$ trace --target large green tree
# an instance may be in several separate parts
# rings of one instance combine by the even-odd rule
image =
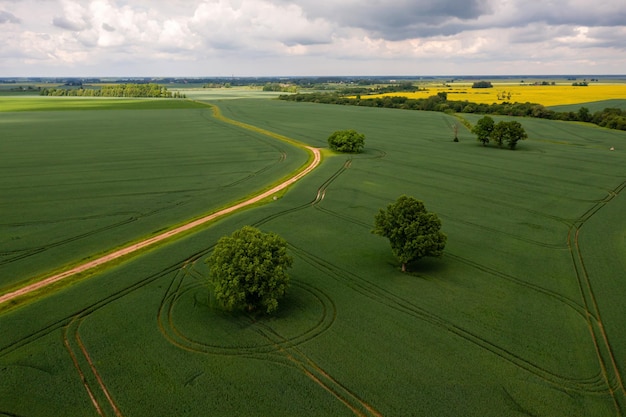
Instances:
[[[372,232],[389,239],[393,252],[402,264],[402,271],[406,272],[407,264],[427,256],[438,257],[442,255],[448,238],[441,230],[441,222],[436,214],[427,211],[423,202],[407,196],[403,195],[394,203],[389,204],[386,209],[381,209],[375,217],[375,226]]]
[[[491,136],[499,147],[505,142],[510,149],[514,150],[519,140],[523,140],[527,138],[527,135],[521,124],[517,121],[499,121],[494,127]]]
[[[495,124],[494,120],[489,116],[485,116],[477,121],[476,125],[474,125],[471,132],[477,135],[477,140],[485,146],[489,141],[491,134],[493,131]]]
[[[501,121],[496,124],[492,118],[488,116],[485,116],[478,120],[476,124],[472,129],[472,133],[477,134],[477,139],[484,146],[491,141],[495,142],[499,147],[506,143],[506,144],[510,149],[514,150],[518,142],[527,138],[527,134],[520,123],[517,121]]]
[[[354,153],[360,152],[363,147],[364,147],[365,135],[352,129],[347,130],[343,130],[335,132],[329,136],[328,141],[329,147],[334,150],[341,152]]]
[[[258,229],[251,226],[245,226],[231,235],[220,238],[207,261],[210,268],[210,278],[213,285],[216,299],[226,310],[244,310],[251,311],[262,310],[267,313],[273,313],[278,307],[278,302],[284,295],[289,285],[289,277],[286,270],[292,265],[293,259],[288,255],[286,241],[274,233],[263,233]]]

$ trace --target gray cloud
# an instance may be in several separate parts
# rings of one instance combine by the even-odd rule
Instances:
[[[54,17],[52,22],[54,26],[58,27],[62,29],[78,32],[83,30],[88,26],[83,22],[78,22],[70,20],[65,17]]]
[[[332,22],[339,26],[345,26],[364,30],[375,36],[389,40],[400,40],[426,36],[447,35],[457,33],[467,26],[459,23],[476,20],[481,16],[492,13],[492,7],[489,0],[466,0],[461,3],[457,0],[395,0],[362,2],[355,0],[340,1],[330,0],[275,0],[279,3],[286,4],[295,4],[302,8],[306,15],[312,18],[321,18]]]
[[[116,29],[108,24],[107,23],[103,23],[102,26],[103,29],[108,32],[115,32]]]
[[[623,0],[601,0],[601,4],[590,5],[587,0],[546,0],[539,2],[515,0],[504,2],[497,0],[468,0],[461,2],[457,0],[389,0],[384,1],[372,0],[365,2],[361,0],[273,0],[275,4],[290,5],[298,5],[310,18],[319,18],[332,22],[340,27],[350,27],[363,30],[372,36],[391,41],[438,36],[450,36],[473,30],[497,27],[501,28],[524,27],[530,24],[540,22],[550,26],[576,25],[593,27],[600,26],[623,26],[626,21],[626,7]]]
[[[3,10],[4,11],[0,11],[0,24],[10,23],[17,24],[21,22],[21,20],[11,13],[7,12]]]
[[[529,2],[518,2],[517,11],[518,23],[522,24],[530,22],[543,22],[549,25],[568,25],[591,26],[622,26],[626,21],[626,6],[623,0],[604,0],[591,4],[587,1],[573,0],[559,1],[549,0],[549,1],[533,3]]]
[[[516,44],[524,44],[544,42],[548,39],[553,39],[561,37],[568,37],[576,35],[575,27],[571,26],[551,26],[541,23],[532,23],[523,27],[513,28],[508,31],[508,42]]]
[[[587,35],[589,37],[590,43],[584,46],[599,48],[608,48],[626,51],[626,28],[624,27],[619,28],[613,27],[600,27],[596,28],[592,28],[588,30]],[[625,52],[621,52],[622,55]]]

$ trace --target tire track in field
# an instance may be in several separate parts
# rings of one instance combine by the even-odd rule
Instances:
[[[224,117],[217,106],[213,106],[214,116],[219,120],[293,144],[298,147],[306,149],[314,157],[311,161],[292,176],[281,183],[266,191],[260,193],[251,198],[177,227],[95,259],[16,290],[0,295],[0,305],[17,298],[48,287],[53,284],[81,273],[89,271],[123,257],[130,255],[201,226],[232,213],[257,203],[287,188],[314,170],[321,162],[321,153],[319,149],[304,145],[290,138],[250,125]]]
[[[529,213],[539,217],[551,219],[564,224],[569,227],[574,220],[561,217],[551,214],[539,211],[517,204],[509,203],[504,199],[497,200],[489,198],[485,196],[480,196],[480,202],[487,202],[493,205],[493,207],[502,207],[502,206]],[[426,178],[433,181],[436,177],[428,177],[423,174],[419,181],[414,181],[410,183],[425,187],[430,188],[439,193],[443,192],[447,193],[467,196],[475,199],[477,198],[475,193],[461,191],[456,188],[446,187],[442,181],[428,183],[420,180],[422,178]],[[588,200],[578,199],[577,200],[585,203],[596,202],[598,200]],[[451,173],[440,171],[440,173],[448,175],[453,179],[454,175]],[[394,162],[394,164],[399,165],[409,166],[408,164],[400,162]],[[390,175],[389,175],[387,176],[397,181],[399,179]],[[429,171],[439,171],[434,169],[429,169]],[[403,178],[403,181],[408,182],[408,180]],[[454,181],[449,182],[454,184]]]
[[[11,252],[1,252],[0,256],[10,255],[9,257],[0,260],[0,265],[8,264],[46,251],[50,249],[64,245],[88,237],[132,223],[139,220],[182,205],[187,204],[187,202],[179,202],[172,205],[136,215],[112,224],[88,231],[84,233],[53,242],[40,247],[20,250],[12,252],[20,254],[11,257]],[[111,217],[107,215],[105,216],[89,216],[81,218],[74,218],[69,220],[89,220],[102,217]],[[46,224],[57,223],[61,223],[67,220],[48,222],[41,221],[36,223]]]
[[[584,307],[575,301],[559,293],[531,283],[489,267],[483,265],[466,258],[453,254],[449,252],[445,252],[443,256],[464,264],[487,274],[510,282],[514,284],[539,293],[552,298],[570,308],[583,318],[586,318],[587,312]]]
[[[105,384],[85,346],[80,336],[79,331],[84,319],[91,313],[77,315],[64,329],[63,334],[64,344],[68,352],[95,409],[103,417],[110,414],[109,411],[113,413],[116,417],[123,417],[122,414]]]
[[[265,140],[261,137],[254,137],[252,138],[267,145],[276,150],[279,154],[279,159],[273,163],[270,164],[256,171],[241,179],[235,181],[231,183],[225,185],[224,188],[235,186],[248,180],[271,169],[276,165],[285,161],[287,157],[286,151],[281,147],[276,144],[275,141]],[[205,120],[211,121],[215,119],[215,116],[211,117],[207,116],[206,110],[200,110],[199,113]],[[231,123],[224,119],[220,118],[219,120],[226,122],[229,127],[234,131],[242,127]],[[213,110],[213,111],[215,115],[215,110]]]
[[[308,208],[312,206],[317,209],[342,219],[347,220],[360,225],[365,225],[365,223],[361,222],[357,219],[352,218],[346,215],[340,214],[321,207],[320,204],[325,198],[327,190],[334,181],[351,167],[354,160],[355,160],[354,156],[350,156],[345,162],[345,163],[319,186],[315,197],[310,202],[288,209],[278,212],[263,218],[253,224],[254,227],[259,226],[282,216],[288,214]],[[381,159],[388,155],[384,151],[377,149],[370,149],[378,154],[370,157],[360,157],[356,159]],[[365,226],[370,227],[370,225]]]
[[[106,417],[101,403],[103,399],[98,399],[94,388],[95,384],[85,373],[79,361],[79,356],[75,353],[78,348],[71,346],[71,338],[67,335],[70,331],[69,327],[74,324],[75,320],[74,320],[63,330],[63,342],[65,347],[69,354],[73,364],[80,377],[82,384],[86,390],[92,404],[99,416]],[[75,330],[71,332],[74,333]]]
[[[525,237],[513,233],[507,232],[503,229],[499,229],[464,220],[458,218],[441,215],[440,216],[448,221],[463,224],[475,228],[484,230],[492,234],[497,234],[505,236],[518,241],[527,243],[536,246],[543,247],[549,249],[566,249],[567,247],[566,243],[549,243]]]
[[[86,237],[92,236],[102,232],[117,228],[117,227],[132,223],[136,221],[137,217],[132,217],[122,221],[105,226],[77,235],[64,239],[56,241],[40,247],[22,250],[20,254],[8,257],[0,260],[0,265],[8,264],[17,261],[42,253],[52,248],[64,245],[68,243],[82,239]],[[9,254],[5,252],[0,255]]]
[[[72,314],[43,327],[38,330],[0,348],[0,357],[4,356],[37,340],[48,335],[53,332],[66,327],[78,316],[86,316],[114,301],[172,272],[179,268],[179,263],[158,273],[136,282],[131,285],[116,292],[105,298],[83,308]]]
[[[626,188],[626,180],[608,193],[607,197],[587,210],[571,227],[568,234],[568,244],[581,296],[586,312],[586,318],[591,337],[595,347],[598,360],[604,380],[613,400],[617,415],[622,416],[626,409],[626,391],[618,364],[602,321],[599,305],[594,292],[590,277],[586,269],[582,251],[579,244],[579,238],[580,232],[585,223]]]
[[[116,417],[121,417],[122,415],[95,366],[78,332],[81,324],[93,313],[105,307],[111,303],[165,276],[180,269],[186,264],[197,260],[207,255],[211,248],[207,248],[194,254],[183,262],[178,262],[173,265],[132,284],[78,311],[8,345],[0,348],[0,357],[4,356],[37,340],[55,331],[62,330],[63,344],[68,353],[86,391],[96,411],[103,417],[107,415],[109,411],[113,412]],[[107,404],[111,409],[107,410]]]
[[[79,348],[82,354],[86,360],[88,364],[90,369],[107,401],[116,417],[123,417],[123,416],[111,395],[95,366],[87,350],[80,337],[79,331],[79,327],[82,322],[82,319],[77,325],[75,332],[75,338]]]
[[[552,382],[557,386],[564,387],[571,382],[581,391],[590,392],[597,392],[602,390],[599,386],[600,374],[585,380],[573,380],[562,377],[527,361],[521,357],[498,346],[493,344],[487,340],[459,328],[452,332],[486,349],[512,363],[544,379]],[[558,293],[522,280],[457,256],[446,253],[445,255],[492,275],[552,298],[573,310],[584,318],[586,313],[580,304]],[[268,216],[257,223],[259,225],[275,219],[283,215],[312,206],[324,212],[370,230],[371,225],[338,213],[322,208],[320,204],[325,197],[328,188],[334,180],[347,170],[351,165],[351,161],[347,160],[343,167],[338,170],[319,187],[316,196],[313,201],[304,205]],[[563,248],[563,246],[543,244],[530,239],[524,239],[509,233],[511,237],[541,246]],[[450,329],[454,324],[450,322],[446,322],[443,327]],[[545,216],[564,222],[564,220],[554,216]],[[435,323],[443,319],[436,318]],[[432,314],[425,312],[419,314],[427,313],[427,316]],[[433,317],[428,318],[433,322]]]
[[[565,125],[561,125],[558,123],[551,123],[551,128],[559,131],[565,134],[570,137],[575,137],[582,140],[583,142],[592,143],[600,143],[603,141],[593,139],[588,136],[590,135],[584,135],[571,131],[573,130],[565,129]],[[584,146],[582,145],[573,144],[569,142],[565,142],[566,144],[574,146]],[[566,125],[569,127],[571,124]]]
[[[535,194],[540,191],[545,193],[545,189],[539,189],[533,186],[534,183],[549,184],[555,183],[553,193],[562,192],[563,187],[559,184],[565,184],[580,188],[581,187],[597,189],[587,182],[579,181],[574,181],[572,177],[554,177],[537,173],[533,171],[529,172],[509,167],[502,171],[508,173],[507,177],[501,176],[497,179],[485,173],[494,169],[490,165],[464,159],[459,160],[452,155],[439,156],[430,154],[430,160],[436,162],[436,166],[430,166],[428,170],[420,173],[422,177],[437,180],[437,185],[447,183],[456,184],[459,180],[459,172],[471,172],[475,182],[493,187],[502,187],[503,181],[507,181],[517,191],[513,196],[517,196],[517,192],[521,191],[525,193]],[[414,171],[416,167],[409,162],[395,161],[385,161]],[[598,201],[594,199],[573,198],[565,192],[562,196],[572,200],[586,203]],[[440,177],[430,175],[431,171],[449,177],[449,181],[442,182]],[[524,178],[528,181],[521,184],[518,178]],[[459,194],[461,190],[446,189]],[[500,194],[509,191],[506,187]],[[473,167],[485,168],[477,171]],[[464,192],[465,195],[475,195],[468,192]],[[528,182],[529,178],[533,182]],[[593,173],[599,175],[602,173]]]
[[[338,213],[322,207],[320,203],[322,202],[326,195],[327,190],[335,179],[351,167],[352,159],[348,159],[341,168],[330,177],[318,188],[316,196],[312,201],[303,205],[279,212],[266,217],[258,221],[253,225],[258,226],[268,222],[286,214],[301,210],[312,206],[323,212],[367,229],[370,230],[373,226],[370,224],[344,214]],[[515,284],[538,292],[553,298],[571,308],[584,317],[585,313],[581,305],[570,299],[558,293],[522,280],[476,263],[467,259],[446,253],[445,255],[467,264],[482,271],[509,281]],[[546,247],[561,249],[565,247],[560,245],[543,244],[540,242],[529,239],[525,239],[509,233],[503,233],[513,238]],[[382,151],[381,154],[371,159],[379,159],[387,155]],[[467,222],[467,224],[474,225],[473,223]]]
[[[45,327],[27,336],[0,349],[0,357],[10,353],[62,328],[63,344],[68,353],[94,408],[99,415],[104,417],[111,412],[117,417],[123,416],[106,386],[84,344],[79,334],[79,327],[91,314],[105,307],[111,303],[181,268],[185,263],[196,260],[207,255],[209,249],[198,252],[184,262],[179,262],[157,273],[151,275],[86,307],[71,315]]]
[[[245,177],[225,185],[222,187],[225,188],[232,187],[247,181],[271,169],[276,165],[285,161],[287,157],[287,153],[281,150],[279,160],[274,164],[268,165],[250,174]]]
[[[354,392],[334,378],[317,364],[301,350],[297,346],[285,347],[285,338],[273,329],[265,324],[261,323],[256,326],[256,331],[265,338],[276,345],[277,349],[298,369],[315,382],[335,397],[352,411],[356,416],[363,417],[382,417],[382,414],[377,411],[372,405],[366,402]]]
[[[70,321],[64,327],[63,334],[64,344],[69,353],[94,406],[100,415],[104,417],[111,412],[117,417],[124,417],[96,367],[79,333],[80,327],[91,314],[165,276],[181,268],[181,262],[176,264],[133,284],[83,309],[74,315]],[[200,251],[182,263],[183,265],[193,259],[197,259],[206,255],[207,251]]]
[[[193,275],[193,265],[186,264],[176,275],[170,284],[157,313],[157,320],[159,329],[165,338],[175,346],[185,350],[197,353],[221,356],[238,356],[251,359],[273,362],[282,365],[286,365],[302,373],[333,396],[352,411],[358,417],[382,417],[382,415],[350,389],[329,374],[302,351],[297,347],[318,337],[330,327],[336,318],[336,310],[332,301],[332,317],[330,321],[326,319],[328,307],[324,306],[323,316],[318,323],[324,325],[315,327],[311,335],[304,338],[300,336],[292,337],[283,336],[271,326],[248,316],[250,330],[258,334],[265,342],[255,346],[239,346],[227,347],[199,342],[185,335],[176,328],[173,317],[173,309],[176,303],[187,292],[201,285],[184,285],[184,280],[188,277]],[[303,288],[312,287],[301,283],[293,283]]]
[[[132,211],[128,211],[124,212],[121,212],[105,214],[101,214],[88,216],[78,216],[63,218],[55,220],[33,220],[24,222],[20,222],[0,223],[0,226],[7,227],[32,226],[33,225],[43,225],[63,223],[71,221],[76,221],[89,220],[100,219],[109,217],[128,216],[134,216],[138,214],[138,212]]]
[[[318,197],[311,204],[316,209],[330,215],[340,219],[354,224],[368,229],[369,231],[372,227],[372,225],[354,217],[325,208],[320,204],[325,197],[328,188],[334,180],[342,174],[349,168],[351,167],[352,159],[349,159],[339,171],[338,171],[318,189]],[[369,157],[360,157],[356,160],[369,159],[382,159],[386,157],[387,153],[378,149],[371,149],[379,154]]]
[[[491,342],[483,337],[420,307],[405,298],[392,293],[373,283],[368,281],[349,271],[343,269],[302,249],[290,245],[292,249],[303,260],[330,277],[366,297],[382,304],[387,307],[440,328],[496,356],[558,388],[567,391],[575,391],[587,393],[605,394],[607,390],[601,374],[586,378],[567,378],[535,364],[514,353]]]
[[[214,246],[211,246],[203,250],[197,252],[186,259],[173,264],[156,273],[152,274],[121,289],[101,299],[43,327],[38,330],[4,346],[0,346],[0,357],[4,356],[39,339],[48,335],[53,332],[66,327],[78,316],[85,317],[115,301],[161,278],[179,270],[184,265],[190,262],[194,262],[199,259],[206,256]]]
[[[167,289],[157,312],[157,321],[160,332],[168,341],[179,348],[194,352],[214,355],[233,356],[245,356],[274,353],[277,349],[276,342],[258,343],[246,346],[233,346],[225,345],[218,340],[214,342],[197,340],[177,328],[174,317],[174,310],[178,302],[188,293],[204,286],[200,281],[189,284],[183,282],[192,275],[193,264],[187,264],[178,271]],[[336,320],[336,308],[333,302],[325,292],[309,284],[293,281],[292,285],[305,293],[321,306],[321,315],[314,324],[309,328],[293,336],[283,338],[284,345],[279,346],[283,349],[303,344],[315,339],[328,330]],[[255,325],[256,321],[245,315],[245,326]]]
[[[259,220],[251,225],[257,227],[282,216],[308,208],[312,206],[317,206],[325,197],[326,192],[331,183],[334,181],[350,167],[352,163],[352,159],[348,159],[341,168],[340,168],[327,179],[319,186],[315,197],[310,202],[269,215]]]

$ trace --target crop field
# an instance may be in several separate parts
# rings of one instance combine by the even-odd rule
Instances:
[[[0,129],[2,136],[0,147],[0,207],[2,212],[0,242],[0,291],[39,275],[124,244],[225,205],[248,194],[250,188],[261,187],[297,168],[306,160],[304,152],[256,133],[242,130],[214,119],[210,107],[191,102],[166,100],[154,107],[157,100],[74,100],[76,99],[20,99],[13,107],[0,101],[0,108],[22,108],[29,102],[40,111],[0,112]],[[73,109],[83,103],[81,110],[55,111],[67,105]],[[114,103],[121,103],[122,110],[110,110]]]
[[[442,86],[424,85],[425,90],[421,90],[414,93],[391,93],[361,97],[365,99],[388,96],[404,96],[412,99],[425,98],[446,91],[448,100],[466,101],[483,104],[500,103],[506,101],[513,103],[518,102],[523,103],[528,102],[541,104],[545,106],[554,106],[586,103],[607,100],[626,99],[626,84],[622,83],[610,84],[591,84],[587,86],[573,86],[569,84],[545,85],[521,84],[517,83],[493,83],[493,88],[472,88],[470,84],[453,84]]]
[[[154,99],[110,98],[99,98],[83,97],[79,98],[65,97],[12,97],[0,97],[0,112],[68,111],[85,110],[130,110],[185,109],[202,108],[207,106],[197,102],[182,100]]]
[[[613,108],[626,109],[626,99],[615,99],[613,100],[605,100],[597,101],[590,103],[584,103],[584,106],[589,109],[591,113],[604,110],[606,108]],[[557,112],[577,112],[581,107],[580,103],[576,105],[568,105],[552,106],[551,109]]]
[[[208,100],[212,101],[217,100],[227,100],[247,98],[248,99],[273,99],[284,93],[276,92],[266,92],[257,87],[234,87],[232,88],[181,88],[179,91],[183,92],[187,97],[196,100]]]
[[[625,363],[626,231],[626,133],[581,124],[518,118],[530,136],[514,151],[482,146],[460,125],[458,143],[452,142],[455,118],[447,114],[250,99],[216,101],[224,116],[317,147],[326,147],[326,138],[335,130],[352,128],[366,134],[365,152],[351,156],[327,154],[322,164],[275,201],[231,215],[188,235],[149,250],[30,303],[0,314],[0,416],[199,416],[541,416],[622,416],[626,412]],[[16,112],[0,113],[2,136],[2,228],[15,235],[19,216],[31,218],[32,242],[61,239],[50,235],[66,233],[69,239],[88,229],[67,219],[108,215],[176,206],[133,230],[107,228],[66,250],[52,248],[19,262],[37,274],[212,210],[275,181],[307,160],[304,152],[257,132],[216,121],[208,107],[191,109]],[[291,288],[277,315],[269,318],[221,313],[214,305],[207,282],[206,258],[219,238],[246,224],[282,235],[295,259]],[[386,240],[371,233],[375,213],[402,194],[415,196],[440,217],[449,240],[443,258],[419,260],[403,275]],[[125,167],[99,186],[105,162],[90,162],[90,154]],[[50,187],[63,183],[82,186],[55,192]],[[9,240],[2,234],[4,248],[14,248],[21,239]],[[87,136],[91,153],[76,144]],[[54,152],[61,140],[71,152]],[[66,181],[70,166],[81,175]],[[479,115],[462,115],[474,123]],[[189,170],[198,164],[208,171]],[[66,219],[52,227],[55,218]]]

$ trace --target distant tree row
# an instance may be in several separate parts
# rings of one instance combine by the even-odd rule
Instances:
[[[397,92],[415,92],[420,90],[419,86],[416,86],[413,82],[406,81],[387,85],[370,87],[372,86],[362,86],[360,83],[353,86],[336,89],[336,93],[343,95],[366,95],[385,94]]]
[[[447,100],[447,95],[442,93],[426,98],[411,99],[401,96],[389,96],[366,99],[362,99],[358,96],[350,97],[336,93],[310,93],[304,94],[281,95],[279,99],[300,102],[310,102],[328,104],[353,105],[371,107],[377,107],[458,113],[469,113],[540,118],[554,120],[590,122],[603,127],[621,130],[626,130],[626,111],[618,108],[606,108],[591,114],[588,108],[582,106],[578,112],[557,112],[549,109],[540,104],[532,103],[505,103],[482,104],[463,101]]]
[[[219,88],[232,88],[232,84],[229,82],[210,82],[212,83],[207,83],[202,86],[202,88],[210,88],[214,89]]]
[[[269,82],[264,85],[262,90],[264,91],[277,92],[290,92],[294,93],[297,92],[298,87],[297,86],[292,84],[276,83],[269,83]]]
[[[126,97],[149,98],[186,98],[184,94],[178,92],[172,93],[166,87],[153,83],[146,84],[121,84],[105,85],[100,88],[43,88],[39,95],[48,96],[69,96],[102,97]]]
[[[491,82],[487,81],[479,81],[473,83],[472,88],[492,88],[493,86]]]

